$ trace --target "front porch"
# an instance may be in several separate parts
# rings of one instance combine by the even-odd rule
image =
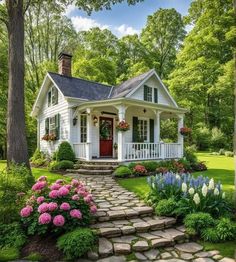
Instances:
[[[105,104],[99,106],[99,102],[88,107],[87,102],[85,107],[81,106],[74,109],[73,118],[78,120],[72,133],[76,134],[73,143],[74,151],[78,159],[89,161],[100,161],[109,160],[115,162],[122,162],[146,160],[153,160],[176,159],[183,157],[183,137],[180,133],[180,130],[183,126],[184,113],[182,109],[178,108],[172,108],[168,106],[154,105],[146,102],[128,101],[130,102],[115,104],[117,103],[109,101]],[[160,119],[175,118],[178,122],[178,127],[176,131],[178,133],[177,140],[172,143],[166,143],[161,140],[160,133]],[[130,125],[130,129],[126,132],[117,130],[116,127],[119,122],[124,120]]]

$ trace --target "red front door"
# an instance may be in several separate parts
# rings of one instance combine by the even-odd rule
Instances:
[[[113,147],[113,120],[112,118],[100,117],[100,157],[112,157]]]

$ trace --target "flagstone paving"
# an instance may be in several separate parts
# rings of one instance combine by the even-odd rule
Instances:
[[[133,261],[186,262],[184,261],[203,262],[212,262],[216,261],[225,262],[232,262],[236,260],[228,258],[223,258],[217,250],[209,251],[205,252],[202,246],[193,242],[189,242],[188,236],[186,235],[184,226],[177,226],[175,218],[159,217],[154,214],[152,207],[148,206],[133,193],[128,191],[117,184],[115,180],[109,175],[82,175],[69,173],[67,176],[75,177],[84,182],[91,191],[94,197],[98,210],[95,223],[90,227],[97,230],[99,236],[98,251],[88,252],[88,259],[80,259],[77,261],[91,261],[112,262]]]

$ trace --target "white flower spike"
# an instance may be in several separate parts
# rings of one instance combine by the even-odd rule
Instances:
[[[215,188],[214,191],[214,195],[217,196],[219,195],[219,191],[218,188]]]
[[[198,193],[195,193],[193,199],[193,200],[197,206],[200,202],[200,198]]]
[[[188,192],[189,192],[190,195],[192,195],[196,192],[195,191],[193,187],[191,187]]]
[[[212,177],[209,182],[209,190],[213,190],[214,188],[214,179]]]
[[[204,182],[202,189],[202,194],[205,198],[208,192],[208,189],[205,183]]]
[[[182,185],[182,192],[186,193],[187,191],[187,184],[183,182]]]

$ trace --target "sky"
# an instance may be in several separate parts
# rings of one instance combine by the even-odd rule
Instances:
[[[121,37],[125,35],[130,34],[140,33],[141,29],[145,26],[147,19],[148,15],[152,15],[157,9],[162,8],[174,8],[183,15],[186,15],[191,2],[191,0],[144,0],[144,1],[133,6],[128,6],[126,2],[119,4],[114,5],[111,10],[105,10],[97,12],[93,12],[89,17],[84,11],[79,10],[73,5],[69,6],[66,11],[66,16],[70,17],[74,26],[77,31],[88,30],[93,27],[98,27],[102,29],[108,29],[112,31],[117,37]]]

